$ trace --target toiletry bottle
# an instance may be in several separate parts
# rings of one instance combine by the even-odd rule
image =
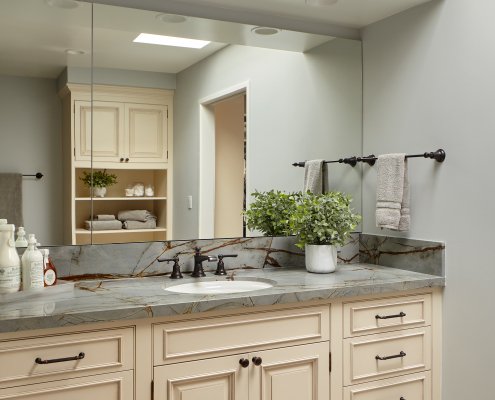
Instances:
[[[43,256],[40,250],[36,249],[37,241],[34,234],[30,234],[28,240],[28,247],[22,257],[22,290],[42,289],[44,286]]]
[[[57,281],[57,273],[49,255],[49,250],[47,249],[42,249],[41,251],[43,255],[44,261],[44,287],[56,285]]]
[[[14,236],[15,226],[11,224],[7,224],[7,220],[0,220],[0,294],[13,293],[19,291],[21,287],[21,266],[20,259],[15,247]]]
[[[19,227],[17,233],[17,239],[15,243],[16,248],[23,247],[27,247],[28,245],[28,243],[26,237],[26,233],[24,227]]]

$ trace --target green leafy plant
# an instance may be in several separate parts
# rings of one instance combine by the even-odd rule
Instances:
[[[297,203],[300,193],[287,193],[271,190],[267,192],[260,192],[256,191],[251,195],[254,199],[249,206],[249,209],[244,212],[247,228],[251,230],[257,229],[265,235],[270,236],[288,236],[292,234],[290,221],[295,211]]]
[[[350,196],[345,195],[339,192],[331,192],[323,194],[314,194],[309,192],[299,196],[299,200],[291,219],[291,229],[298,237],[298,242],[296,245],[300,248],[304,248],[306,244],[311,245],[343,245],[345,241],[353,231],[361,220],[361,216],[353,213],[350,206],[351,200]]]
[[[82,172],[84,176],[79,178],[86,186],[91,187],[102,188],[111,186],[117,183],[117,176],[113,174],[108,174],[105,169],[104,171],[93,171],[89,173],[85,171]]]

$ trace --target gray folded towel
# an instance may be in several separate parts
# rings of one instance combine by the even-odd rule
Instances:
[[[380,228],[385,228],[393,230],[406,231],[409,229],[410,221],[409,196],[409,183],[407,173],[407,163],[404,153],[392,154],[382,155],[378,157],[377,166],[377,186],[376,219],[376,226]]]
[[[156,227],[156,221],[155,219],[151,219],[145,222],[139,221],[134,221],[130,220],[126,221],[123,223],[124,229],[134,230],[143,229],[155,229]]]
[[[327,181],[326,165],[323,160],[311,160],[311,161],[305,161],[304,193],[305,192],[309,191],[315,194],[320,194],[325,193],[326,189],[326,179]]]
[[[24,226],[22,208],[22,174],[14,173],[0,173],[0,218],[4,218],[8,220],[9,223],[18,226]]]
[[[125,211],[120,211],[117,218],[121,221],[138,221],[145,222],[151,220],[156,220],[156,217],[148,211],[146,210],[127,210]]]
[[[96,215],[94,219],[93,217],[93,220],[98,221],[111,221],[116,220],[116,219],[115,215],[109,215],[103,214],[101,215]]]
[[[109,230],[117,230],[122,229],[122,222],[117,220],[113,220],[109,221],[85,221],[85,229],[90,230],[96,231]]]

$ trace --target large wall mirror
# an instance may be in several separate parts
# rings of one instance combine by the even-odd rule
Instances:
[[[244,236],[254,234],[244,229],[241,213],[254,190],[302,190],[305,169],[291,166],[293,162],[321,158],[329,160],[361,154],[362,84],[361,43],[352,40],[97,4],[72,1],[8,0],[0,3],[3,35],[0,41],[1,120],[0,172],[44,173],[43,179],[25,178],[22,184],[24,224],[29,232],[36,232],[43,244],[81,244]],[[355,210],[361,211],[361,169],[341,164],[330,164],[328,170],[329,188],[352,194]],[[103,194],[87,186],[82,179],[92,172],[105,172],[117,179]],[[46,99],[35,81],[43,81],[52,90]],[[29,92],[24,93],[25,81],[29,81]],[[114,220],[119,214],[124,223]]]

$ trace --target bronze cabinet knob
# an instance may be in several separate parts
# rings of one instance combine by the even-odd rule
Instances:
[[[254,357],[252,358],[252,362],[253,362],[255,366],[260,366],[262,363],[262,358],[260,357]]]
[[[239,360],[239,364],[244,368],[247,368],[249,365],[249,360],[244,358],[242,358]]]

